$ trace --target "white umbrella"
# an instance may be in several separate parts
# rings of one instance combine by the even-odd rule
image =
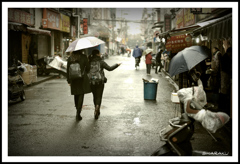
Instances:
[[[78,50],[94,47],[100,45],[100,44],[104,44],[105,42],[95,37],[89,36],[90,37],[86,37],[78,39],[71,43],[67,49],[66,52],[76,51]]]
[[[150,53],[150,52],[154,52],[152,51],[154,50],[149,48],[144,51],[143,52],[142,56],[144,56]]]

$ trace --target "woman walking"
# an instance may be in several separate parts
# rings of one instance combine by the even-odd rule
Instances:
[[[109,71],[112,71],[118,67],[121,63],[116,64],[110,67],[106,62],[102,60],[99,50],[93,50],[92,55],[91,57],[90,55],[90,69],[89,74],[88,74],[91,85],[91,88],[93,96],[93,100],[95,107],[94,116],[97,120],[100,114],[100,110],[104,88],[104,83],[108,82],[107,81],[107,78],[105,77],[104,70],[105,69]]]
[[[67,81],[71,88],[71,95],[74,95],[74,101],[76,109],[76,119],[77,121],[82,120],[82,118],[80,114],[81,112],[84,98],[84,94],[92,92],[91,91],[89,80],[87,74],[88,73],[90,68],[88,59],[86,55],[82,54],[82,53],[81,49],[80,51],[76,51],[72,52],[71,56],[68,58],[67,63]],[[84,78],[71,80],[69,76],[69,69],[71,64],[76,62],[80,64],[81,72],[85,75],[82,77]]]

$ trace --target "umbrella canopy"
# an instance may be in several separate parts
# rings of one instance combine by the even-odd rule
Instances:
[[[190,70],[195,66],[202,61],[207,58],[210,53],[210,49],[209,49],[205,46],[192,46],[187,48],[177,53],[172,59],[170,63],[169,70],[170,77]]]
[[[144,50],[142,55],[144,56],[150,53],[151,52],[153,52],[153,49],[148,48],[147,50],[146,48],[145,52]]]
[[[78,39],[71,43],[67,49],[66,52],[76,51],[78,50],[94,47],[100,45],[100,44],[104,44],[105,42],[95,37],[89,36],[90,37],[86,37]]]

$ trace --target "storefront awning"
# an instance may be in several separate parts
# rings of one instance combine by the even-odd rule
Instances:
[[[221,18],[214,20],[216,21],[212,20],[213,21],[208,24],[205,24],[205,25],[194,30],[193,31],[193,35],[196,36],[200,35],[201,34],[203,36],[207,36],[209,40],[215,39],[219,39],[228,38],[232,37],[232,14],[229,14]]]
[[[23,24],[19,23],[12,22],[8,22],[8,30],[19,31],[24,31],[24,33],[27,29],[26,28],[27,26]]]
[[[27,27],[27,31],[31,34],[40,34],[47,35],[51,36],[51,31],[38,29]]]

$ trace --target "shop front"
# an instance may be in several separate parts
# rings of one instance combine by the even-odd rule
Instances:
[[[10,8],[8,10],[8,58],[9,56],[8,64],[11,65],[15,63],[16,65],[17,60],[18,60],[24,63],[28,63],[29,49],[31,40],[31,36],[28,32],[27,27],[32,26],[34,25],[33,20],[33,15],[24,11],[16,9]]]
[[[75,31],[72,31],[72,33],[70,33],[72,27],[72,30],[75,30],[75,28],[70,26],[70,17],[53,10],[44,8],[43,11],[43,18],[42,20],[43,28],[51,30],[50,49],[50,53],[48,53],[52,56],[56,55],[66,58],[67,55],[66,55],[65,51],[69,45],[69,42],[71,42],[73,38],[73,35],[70,35],[75,33]]]

